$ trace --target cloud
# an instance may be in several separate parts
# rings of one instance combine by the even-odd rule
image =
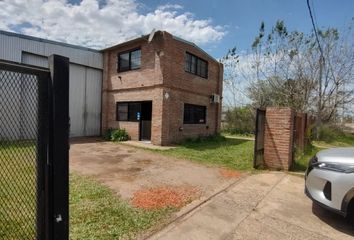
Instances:
[[[179,9],[183,9],[183,6],[182,6],[178,4],[164,4],[166,5],[162,5],[158,7],[158,9],[163,11],[164,10],[171,9],[175,9],[175,10]]]
[[[213,24],[210,19],[196,19],[193,14],[186,12],[182,12],[182,5],[170,4],[159,6],[154,10],[143,14],[139,12],[141,4],[134,0],[108,0],[102,5],[99,0],[83,0],[78,3],[72,4],[64,0],[4,0],[0,2],[0,29],[18,32],[38,37],[51,39],[94,48],[101,48],[113,45],[144,34],[148,34],[153,28],[166,31],[190,41],[203,45],[216,42],[222,39],[226,32],[224,27]]]

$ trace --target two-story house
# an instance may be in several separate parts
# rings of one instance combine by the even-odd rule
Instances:
[[[104,131],[108,128],[125,128],[133,140],[147,140],[158,145],[167,145],[184,139],[182,138],[217,134],[220,130],[221,114],[221,102],[223,75],[223,65],[194,44],[172,35],[164,31],[157,31],[150,40],[148,35],[103,50],[104,67],[103,72],[102,105],[102,130]]]

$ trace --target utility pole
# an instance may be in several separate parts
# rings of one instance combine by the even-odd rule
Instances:
[[[318,88],[319,92],[318,99],[317,111],[316,126],[316,138],[319,139],[319,131],[320,127],[322,124],[322,86],[322,78],[323,72],[324,58],[321,51],[319,62],[319,69]]]
[[[318,100],[316,126],[316,137],[318,140],[319,136],[319,130],[322,123],[322,79],[323,69],[325,61],[323,53],[319,39],[317,30],[312,13],[312,11],[310,5],[310,0],[306,0],[308,9],[312,24],[314,33],[317,41],[320,54],[319,65],[319,75],[318,84],[319,96],[318,94],[319,99]]]

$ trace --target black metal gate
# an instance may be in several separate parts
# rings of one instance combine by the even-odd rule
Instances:
[[[50,69],[41,68],[0,60],[0,239],[68,239],[68,132],[69,128],[68,107],[68,59],[60,56],[52,55],[49,59]]]
[[[265,110],[257,109],[256,116],[255,144],[254,147],[254,168],[259,168],[263,166],[264,156],[264,143],[265,123],[265,118],[266,112]]]

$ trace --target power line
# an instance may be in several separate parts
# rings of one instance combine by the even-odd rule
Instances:
[[[314,2],[316,1],[312,0],[312,4],[311,8],[313,13],[314,20],[316,28],[319,29],[318,25],[317,18],[316,10],[314,4]]]
[[[310,4],[309,0],[307,0],[307,5],[309,12],[311,20],[315,35],[316,39],[316,41],[317,41],[321,56],[322,60],[323,62],[324,60],[324,56],[321,45],[319,39],[317,30],[314,19],[310,5]]]
[[[319,92],[318,98],[319,96],[317,107],[317,118],[316,123],[317,121],[317,126],[320,126],[322,121],[321,117],[322,113],[322,76],[324,64],[324,56],[321,45],[319,39],[317,29],[314,20],[309,0],[307,0],[307,5],[313,28],[320,53],[319,66],[319,77],[318,81],[319,85],[319,89],[318,94]],[[316,132],[317,138],[319,138],[319,131]]]

